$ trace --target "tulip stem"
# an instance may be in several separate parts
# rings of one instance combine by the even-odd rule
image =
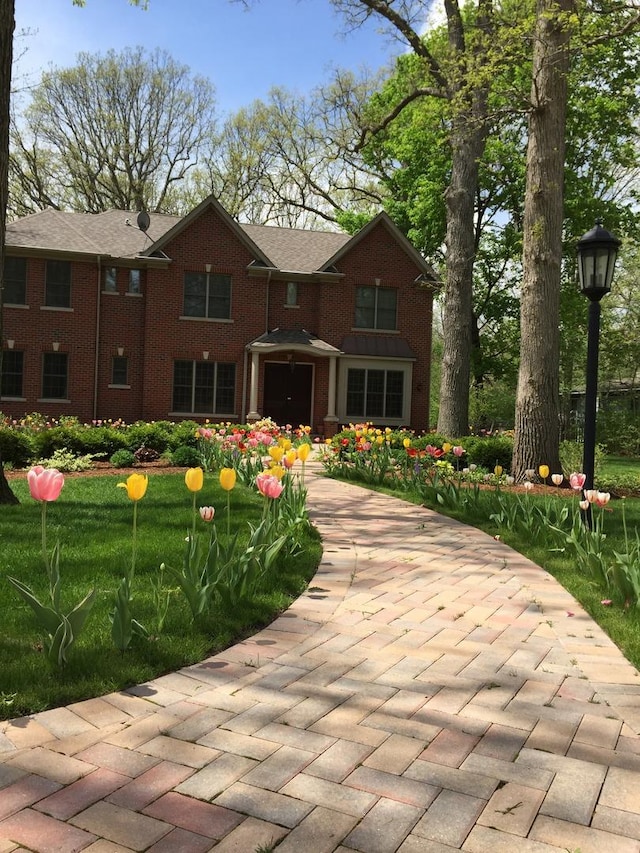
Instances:
[[[231,491],[227,490],[227,537],[231,536],[230,535],[230,492]]]
[[[192,526],[192,535],[195,539],[196,531],[196,499],[197,493],[193,491],[192,516],[193,521]]]
[[[131,566],[130,581],[132,581],[134,576],[136,561],[137,539],[137,501],[133,501],[133,525],[132,548],[132,561]]]
[[[47,502],[43,500],[41,502],[41,530],[42,554],[45,568],[49,573],[49,566],[47,549],[46,520]]]

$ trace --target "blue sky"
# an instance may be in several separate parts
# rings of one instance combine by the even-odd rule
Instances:
[[[141,45],[150,50],[158,47],[167,50],[174,59],[190,67],[192,72],[209,78],[216,88],[218,112],[225,115],[266,96],[272,86],[282,86],[302,94],[330,79],[331,68],[377,69],[388,64],[401,50],[400,44],[379,32],[378,25],[372,22],[362,29],[346,32],[344,20],[334,12],[328,0],[253,0],[249,12],[239,3],[228,0],[150,0],[147,12],[130,6],[127,0],[87,0],[84,8],[75,7],[70,0],[16,0],[16,53],[23,54],[13,77],[19,86],[24,74],[32,82],[36,82],[41,71],[51,67],[72,67],[80,51],[99,53]],[[20,36],[20,30],[28,30],[31,34]]]

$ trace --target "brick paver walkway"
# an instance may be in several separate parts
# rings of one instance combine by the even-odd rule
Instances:
[[[277,847],[278,853],[443,853],[460,850],[482,853],[640,853],[640,677],[606,636],[554,580],[524,558],[484,534],[420,508],[346,484],[308,476],[310,508],[324,539],[324,557],[309,591],[266,630],[208,660],[127,691],[0,724],[0,853],[25,849],[48,853],[115,853],[121,851],[252,853]]]

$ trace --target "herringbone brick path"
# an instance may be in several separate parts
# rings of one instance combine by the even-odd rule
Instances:
[[[41,853],[125,853],[129,851],[247,853],[277,848],[278,853],[447,853],[458,849],[474,853],[640,853],[640,675],[568,593],[540,569],[492,538],[426,510],[353,486],[310,475],[307,480],[312,516],[324,539],[324,558],[308,591],[265,631],[205,661],[124,692],[0,724],[0,852],[31,850]]]

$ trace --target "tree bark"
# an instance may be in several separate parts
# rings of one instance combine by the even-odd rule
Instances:
[[[564,191],[563,184],[567,103],[567,79],[569,68],[569,14],[572,8],[572,0],[538,0],[533,64],[524,215],[520,364],[516,405],[514,447],[512,473],[519,482],[527,469],[547,464],[552,472],[560,472],[559,442],[559,311]]]
[[[4,343],[4,338],[2,317],[3,312],[4,272],[4,255],[8,190],[9,131],[10,113],[11,77],[13,49],[13,36],[15,25],[15,0],[0,0],[0,377],[2,373],[2,350]],[[18,502],[6,479],[0,453],[0,504],[14,504]]]
[[[458,437],[468,434],[473,312],[473,270],[475,258],[475,195],[478,183],[479,166],[486,140],[486,99],[483,107],[479,106],[477,117],[457,116],[453,124],[451,145],[452,149],[452,167],[450,183],[445,194],[447,217],[446,243],[447,255],[443,313],[443,352],[437,432],[449,437]]]

